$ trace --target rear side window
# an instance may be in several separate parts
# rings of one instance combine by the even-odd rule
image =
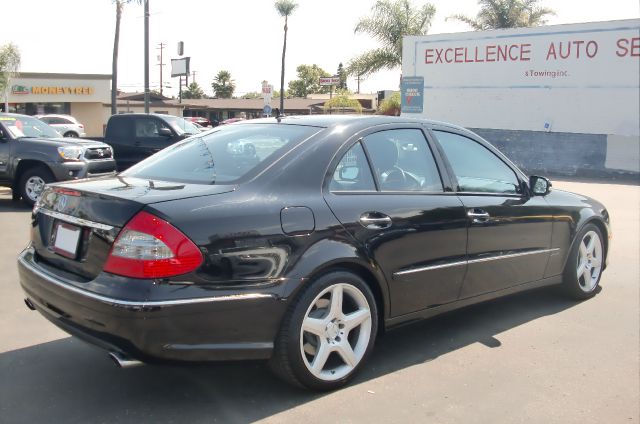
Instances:
[[[275,161],[294,146],[317,132],[319,128],[303,126],[270,124],[246,124],[222,127],[205,135],[192,137],[171,146],[148,158],[123,173],[123,175],[140,178],[176,182],[203,184],[223,184],[240,182],[246,175]]]
[[[124,142],[132,144],[134,140],[132,138],[132,120],[127,117],[123,118],[111,118],[108,123],[107,134],[107,138],[112,139],[119,139],[122,144]]]
[[[444,151],[457,179],[459,191],[469,192],[505,194],[516,194],[519,190],[519,182],[513,170],[502,161],[499,157],[476,141],[457,134],[440,131],[433,131]]]

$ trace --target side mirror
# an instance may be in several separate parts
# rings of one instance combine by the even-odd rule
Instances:
[[[6,136],[3,130],[1,128],[0,131],[0,142],[2,142],[7,141]]]
[[[538,176],[531,176],[529,180],[529,185],[531,193],[535,196],[544,196],[548,194],[552,186],[550,180],[544,177]]]
[[[159,130],[159,135],[162,136],[169,137],[173,137],[173,133],[172,132],[169,128],[163,127],[162,126]]]
[[[343,166],[340,170],[339,174],[341,179],[342,180],[353,181],[357,179],[359,175],[359,168],[356,166]]]

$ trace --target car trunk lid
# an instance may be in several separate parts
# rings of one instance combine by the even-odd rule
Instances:
[[[77,275],[84,281],[91,281],[102,271],[112,245],[121,229],[140,211],[147,205],[170,200],[177,200],[190,197],[211,195],[233,191],[235,186],[187,184],[145,180],[126,177],[113,177],[68,183],[54,184],[46,188],[35,208],[32,218],[31,239],[37,259],[52,267]]]

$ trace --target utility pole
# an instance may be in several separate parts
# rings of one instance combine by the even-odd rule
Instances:
[[[163,62],[163,50],[166,46],[167,45],[161,42],[159,45],[158,49],[160,50],[159,60],[160,76],[160,94],[162,97],[163,93],[163,66],[166,66]]]
[[[192,71],[192,73],[193,83],[197,82],[196,81],[195,77],[197,73],[197,71]]]
[[[361,76],[359,75],[358,74],[356,78],[357,80],[357,94],[360,94],[360,86]]]
[[[144,0],[144,75],[144,112],[148,114],[149,112],[150,91],[149,90],[149,14],[149,0]]]

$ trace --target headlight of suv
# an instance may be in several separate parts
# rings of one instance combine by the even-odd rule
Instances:
[[[69,146],[65,147],[58,147],[58,151],[63,160],[68,161],[79,161],[82,156],[85,150],[81,147],[75,146]]]

